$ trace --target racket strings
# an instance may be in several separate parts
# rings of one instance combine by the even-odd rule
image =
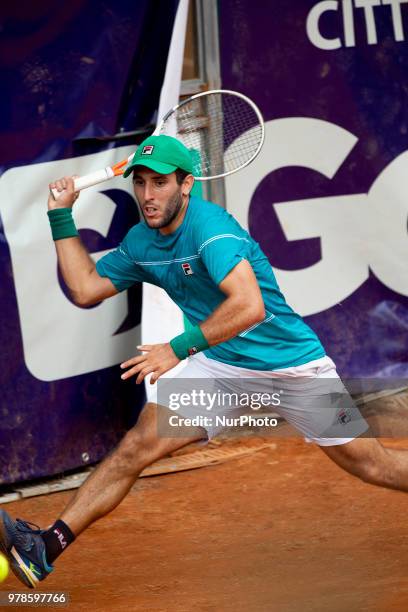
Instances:
[[[193,153],[194,168],[193,172],[195,176],[205,178],[221,175],[232,172],[246,165],[256,156],[263,141],[263,125],[253,107],[245,100],[232,94],[218,92],[201,96],[191,100],[177,109],[175,115],[171,115],[162,127],[161,133],[167,133],[180,139]]]

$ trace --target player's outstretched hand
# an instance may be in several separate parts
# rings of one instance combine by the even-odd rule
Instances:
[[[55,188],[60,194],[56,201],[50,192],[48,200],[48,210],[59,208],[71,208],[79,196],[79,192],[74,189],[74,178],[78,178],[76,176],[70,177],[67,176],[57,180],[49,185],[50,190]]]
[[[174,367],[178,364],[180,360],[176,356],[169,343],[149,345],[141,345],[137,347],[144,354],[132,358],[122,363],[120,367],[123,369],[130,368],[120,377],[125,380],[137,374],[136,383],[141,383],[148,374],[152,374],[149,384],[154,384],[160,376]]]

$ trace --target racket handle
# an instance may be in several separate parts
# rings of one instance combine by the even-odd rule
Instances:
[[[74,183],[75,191],[78,191],[108,180],[115,176],[114,172],[111,167],[107,167],[103,169],[83,176],[78,178],[74,179]],[[60,197],[63,192],[64,191],[60,192],[55,189],[51,189],[50,191],[54,199],[56,200]]]

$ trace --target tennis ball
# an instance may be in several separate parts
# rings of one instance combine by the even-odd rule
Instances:
[[[0,582],[2,582],[7,578],[9,571],[9,563],[6,557],[2,554],[0,554]]]

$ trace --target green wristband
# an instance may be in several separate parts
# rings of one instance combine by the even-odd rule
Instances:
[[[172,339],[170,344],[176,356],[181,360],[182,360],[201,351],[209,348],[209,345],[199,325],[197,325]]]
[[[72,208],[59,208],[50,210],[47,212],[52,232],[52,236],[54,241],[70,237],[74,237],[79,235],[72,216]]]

